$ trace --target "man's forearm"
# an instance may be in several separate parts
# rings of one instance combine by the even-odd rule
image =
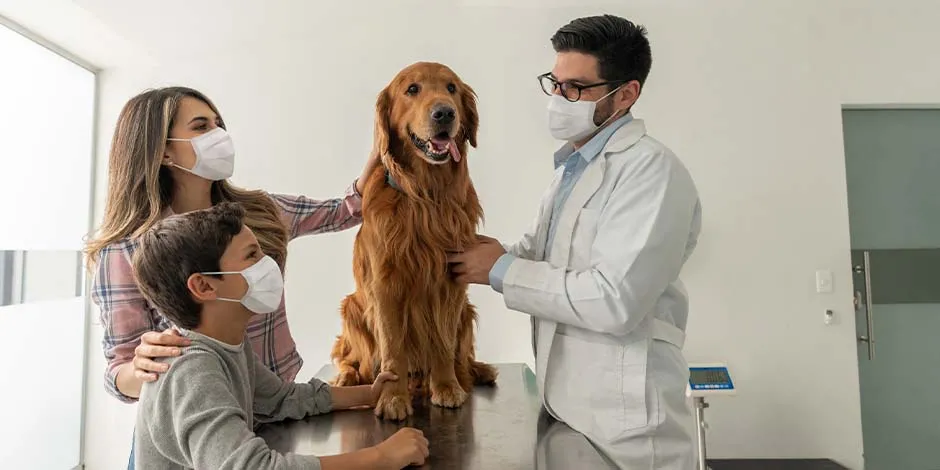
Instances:
[[[372,406],[372,396],[371,385],[362,385],[358,386],[338,387],[332,387],[331,390],[334,410],[340,410],[365,406]]]
[[[142,386],[142,381],[134,375],[134,366],[133,362],[128,362],[118,366],[115,383],[119,391],[126,396],[134,398],[139,398],[140,393]]]

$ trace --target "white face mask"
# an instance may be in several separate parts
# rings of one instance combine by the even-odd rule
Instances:
[[[217,181],[230,178],[234,170],[234,160],[235,154],[233,142],[229,134],[221,126],[210,131],[191,139],[167,138],[171,141],[189,141],[195,150],[196,161],[192,169],[185,168],[175,163],[173,165],[183,170],[211,181]]]
[[[245,279],[248,285],[248,289],[242,299],[216,298],[219,300],[242,303],[249,310],[258,314],[265,314],[273,312],[280,306],[283,292],[283,277],[275,260],[269,256],[265,256],[255,264],[239,272],[206,272],[201,274],[208,275],[231,274],[241,274]]]
[[[611,114],[600,126],[594,123],[594,116],[597,103],[608,97],[620,89],[619,87],[595,101],[580,100],[575,102],[568,101],[563,95],[552,95],[548,104],[549,128],[552,136],[559,140],[571,142],[580,140],[588,136],[607,123],[616,113]]]

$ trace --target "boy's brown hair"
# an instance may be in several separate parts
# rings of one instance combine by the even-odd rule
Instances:
[[[245,211],[238,203],[222,202],[210,208],[167,217],[156,224],[139,237],[132,264],[139,288],[145,298],[165,317],[181,328],[192,329],[200,325],[202,306],[193,299],[188,287],[188,278],[195,273],[220,271],[220,259],[234,236],[240,233],[244,226]]]

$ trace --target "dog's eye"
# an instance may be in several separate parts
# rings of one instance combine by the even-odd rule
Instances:
[[[456,92],[456,86],[452,83],[451,83],[447,85],[447,90],[452,94]]]
[[[407,89],[406,93],[409,95],[413,96],[417,94],[418,93],[420,89],[418,85],[416,84],[411,84]]]

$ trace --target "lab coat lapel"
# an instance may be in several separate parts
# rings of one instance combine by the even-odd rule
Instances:
[[[561,212],[553,239],[553,246],[548,248],[553,264],[557,266],[567,266],[571,252],[570,247],[575,224],[582,209],[590,198],[597,192],[603,182],[606,165],[606,160],[602,155],[598,155],[589,163],[571,191],[564,205],[560,208]]]
[[[562,181],[563,168],[555,171],[555,176],[547,192],[548,196],[543,201],[543,208],[539,222],[538,230],[536,238],[536,261],[541,261],[546,259],[548,253],[546,245],[548,236],[548,232],[553,211],[555,195],[558,191]]]
[[[544,396],[544,388],[548,353],[551,346],[551,340],[555,332],[555,323],[545,320],[540,320],[534,315],[531,319],[533,351],[536,362],[536,375],[539,393],[543,404],[545,403]],[[549,195],[543,201],[544,206],[541,212],[536,240],[536,261],[544,261],[547,256],[547,249],[546,244],[554,205],[553,201],[561,183],[563,169],[555,172],[555,177],[547,193]]]
[[[537,344],[536,365],[536,373],[541,401],[549,413],[557,419],[558,418],[545,400],[545,386],[550,349],[552,345],[557,326],[555,322],[547,320],[539,320],[533,318],[533,326],[536,337]]]
[[[567,266],[570,253],[570,244],[575,223],[582,208],[600,187],[603,181],[606,164],[606,159],[599,155],[587,166],[570,193],[564,205],[560,208],[561,212],[553,241],[553,247],[547,247],[546,257],[551,257],[552,264],[556,266]],[[547,410],[554,416],[554,412],[545,400],[545,384],[550,353],[557,327],[557,323],[545,320],[533,321],[537,344],[536,364],[540,395]],[[551,214],[546,218],[550,220]]]
[[[544,388],[548,357],[552,340],[556,330],[556,323],[546,320],[541,320],[533,316],[531,320],[533,350],[535,357],[536,374],[538,389],[542,402],[551,413],[544,399]],[[543,200],[544,205],[539,223],[536,241],[536,261],[546,261],[550,250],[546,245],[548,237],[548,232],[553,211],[555,196],[561,184],[563,177],[563,166],[555,172],[555,177],[547,193],[549,195]]]

